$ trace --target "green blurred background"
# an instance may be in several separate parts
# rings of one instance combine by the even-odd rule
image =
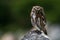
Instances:
[[[51,23],[52,24],[60,24],[60,0],[0,0],[0,31],[3,32],[10,32],[8,31],[15,32],[16,30],[20,30],[24,31],[29,30],[32,26],[30,20],[30,13],[33,6],[38,5],[43,7],[45,11],[47,21]]]

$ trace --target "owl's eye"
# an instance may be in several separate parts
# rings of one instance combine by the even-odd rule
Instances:
[[[36,11],[31,11],[34,13]]]

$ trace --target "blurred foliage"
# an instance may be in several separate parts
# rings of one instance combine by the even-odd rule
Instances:
[[[44,8],[47,20],[51,22],[52,23],[60,23],[60,18],[59,20],[60,14],[60,0],[0,0],[0,30],[5,31],[3,32],[10,31],[15,31],[21,29],[27,30],[31,28],[32,27],[30,21],[30,13],[33,6],[38,5],[43,7]]]

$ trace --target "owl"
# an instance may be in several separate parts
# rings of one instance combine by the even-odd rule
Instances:
[[[47,34],[47,30],[45,26],[46,24],[46,20],[44,11],[42,7],[40,6],[33,6],[33,7],[30,14],[31,19],[32,29],[25,34],[24,37],[20,40],[50,40]]]

